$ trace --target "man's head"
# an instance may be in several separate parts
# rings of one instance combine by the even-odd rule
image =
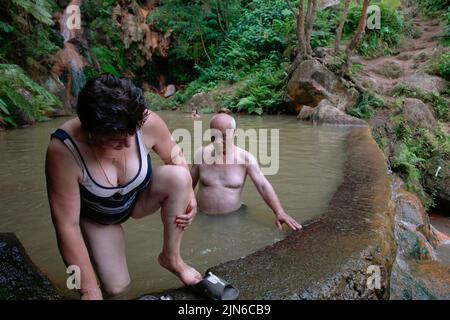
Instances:
[[[132,81],[126,78],[120,78],[107,74],[92,80],[88,81],[79,94],[77,105],[77,114],[81,122],[83,127],[90,135],[107,138],[111,137],[130,136],[135,134],[136,130],[142,126],[145,120],[145,112],[147,105],[142,90],[135,85]]]
[[[215,145],[219,146],[223,146],[225,152],[226,146],[232,146],[234,143],[234,137],[236,129],[236,124],[235,119],[231,116],[225,113],[221,113],[212,117],[210,124],[210,128],[212,131],[211,140]]]

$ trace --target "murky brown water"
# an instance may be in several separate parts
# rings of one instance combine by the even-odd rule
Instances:
[[[35,263],[68,295],[77,296],[65,288],[66,276],[65,267],[59,254],[50,217],[45,186],[44,168],[45,152],[49,139],[49,134],[67,119],[55,119],[50,122],[37,124],[30,128],[0,132],[0,201],[1,205],[0,220],[0,232],[15,232]],[[345,159],[344,144],[348,129],[333,127],[314,127],[297,122],[294,116],[236,116],[239,127],[245,129],[272,128],[279,129],[280,161],[278,174],[268,176],[279,196],[286,211],[300,222],[304,222],[321,214],[326,208],[328,203],[341,181],[342,167]],[[282,239],[289,234],[289,230],[278,231],[274,225],[274,216],[248,178],[243,197],[249,209],[245,212],[223,217],[213,217],[200,214],[185,235],[182,247],[182,254],[186,261],[203,272],[208,268],[224,261],[239,258]],[[176,287],[181,285],[177,278],[159,266],[156,259],[162,245],[162,224],[158,214],[139,220],[130,220],[124,224],[126,239],[128,264],[132,282],[129,296],[133,297],[148,292]],[[193,122],[188,114],[164,111],[159,113],[172,131],[177,128],[185,128],[193,132]],[[204,116],[203,130],[207,129],[210,116]],[[153,153],[152,160],[154,165],[160,165],[161,161]]]

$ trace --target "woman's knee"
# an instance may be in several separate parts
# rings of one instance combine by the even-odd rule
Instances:
[[[111,299],[118,298],[126,292],[130,285],[130,281],[129,279],[118,283],[104,285],[103,290],[105,297]]]
[[[191,176],[189,172],[186,168],[179,166],[171,165],[167,165],[164,169],[164,183],[172,190],[178,190],[183,189],[190,190],[192,187],[192,180]]]

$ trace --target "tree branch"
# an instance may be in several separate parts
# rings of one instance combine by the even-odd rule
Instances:
[[[298,17],[298,12],[296,12],[291,2],[289,1],[291,0],[285,0],[285,1],[288,5],[290,9],[293,13],[296,18]]]

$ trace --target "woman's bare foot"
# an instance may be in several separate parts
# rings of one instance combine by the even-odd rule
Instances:
[[[158,261],[160,265],[174,274],[186,285],[194,285],[200,282],[204,277],[196,270],[185,263],[181,258],[177,259],[179,261],[173,261],[176,259],[168,258],[165,254],[161,253],[158,257]]]

